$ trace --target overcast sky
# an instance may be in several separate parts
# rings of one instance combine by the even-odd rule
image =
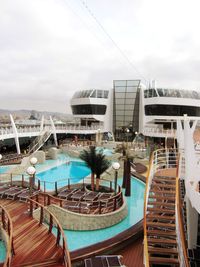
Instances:
[[[0,0],[0,95],[1,103],[0,108],[21,109],[33,109],[51,111],[70,112],[69,101],[75,90],[95,88],[112,88],[113,79],[157,79],[157,86],[162,86],[178,88],[200,88],[200,0],[195,0]],[[122,56],[117,47],[126,55],[132,65]]]

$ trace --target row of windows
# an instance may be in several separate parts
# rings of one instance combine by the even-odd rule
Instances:
[[[72,108],[72,113],[75,115],[88,115],[92,114],[97,115],[105,115],[106,111],[106,105],[98,105],[94,104],[96,105],[77,105],[71,106]]]
[[[147,115],[151,115],[170,116],[182,116],[185,114],[187,114],[189,116],[200,116],[200,108],[198,107],[189,106],[171,105],[165,106],[167,105],[148,105],[146,106],[145,107],[145,114]]]
[[[108,98],[108,95],[109,91],[107,90],[98,90],[94,89],[92,90],[87,90],[77,91],[73,96],[73,98],[90,98],[88,97],[93,98]]]
[[[169,89],[157,88],[159,89],[150,89],[144,90],[144,96],[145,98],[158,97],[168,97],[183,98],[200,99],[200,92],[196,91],[187,90]]]

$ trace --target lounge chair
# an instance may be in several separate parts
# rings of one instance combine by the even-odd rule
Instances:
[[[59,193],[57,196],[62,199],[67,199],[71,197],[71,195],[77,191],[77,189],[67,189],[69,188],[65,189],[60,192]]]
[[[89,202],[97,200],[98,196],[100,196],[101,193],[97,192],[90,192],[84,196],[83,199],[85,201],[89,201]]]
[[[122,256],[114,255],[105,255],[101,256],[97,256],[92,258],[86,259],[85,258],[84,264],[85,262],[85,267],[123,267],[121,266],[125,267],[126,266],[122,264],[121,261]]]
[[[11,190],[12,189],[16,188],[16,186],[12,187],[9,185],[4,185],[6,186],[1,186],[0,189],[0,197],[3,198],[3,197],[7,191]]]
[[[98,198],[98,200],[101,200],[108,199],[113,195],[110,193],[101,193]]]
[[[73,193],[71,197],[73,199],[71,200],[80,201],[86,196],[87,193],[83,191],[78,191],[74,193]]]
[[[8,198],[6,199],[10,199],[14,200],[16,196],[17,197],[20,193],[27,191],[29,189],[20,187],[14,187],[16,188],[11,188],[4,193],[4,195]]]
[[[27,202],[28,198],[35,196],[38,194],[39,194],[40,191],[38,190],[33,190],[30,195],[30,189],[29,189],[25,191],[24,191],[21,193],[17,195],[17,198],[20,200],[18,201]]]
[[[63,208],[68,210],[70,211],[79,212],[79,207],[80,203],[76,201],[72,201],[68,200],[66,201],[64,201],[62,205]]]

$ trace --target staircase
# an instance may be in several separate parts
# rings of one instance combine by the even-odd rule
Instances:
[[[151,185],[147,204],[146,223],[147,238],[149,259],[149,266],[179,266],[179,261],[176,236],[175,211],[176,182],[176,178],[171,176],[154,176]]]
[[[51,132],[49,131],[45,130],[41,132],[39,136],[38,135],[30,145],[28,151],[29,154],[33,153],[40,149],[43,145],[49,138],[51,134]]]

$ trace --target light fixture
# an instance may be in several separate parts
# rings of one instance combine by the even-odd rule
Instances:
[[[117,190],[117,185],[118,171],[120,167],[120,164],[118,162],[114,162],[112,165],[112,167],[115,171],[114,184],[114,190],[116,196]]]
[[[35,167],[31,166],[29,166],[26,171],[28,175],[29,174],[31,176],[33,176],[34,175],[36,171]]]
[[[120,167],[120,164],[118,162],[114,162],[112,165],[112,168],[116,171],[118,171]]]
[[[37,164],[38,161],[36,157],[32,157],[31,159],[30,157],[30,162],[32,166],[33,164],[33,166]]]
[[[1,160],[3,156],[0,154],[0,160]]]

